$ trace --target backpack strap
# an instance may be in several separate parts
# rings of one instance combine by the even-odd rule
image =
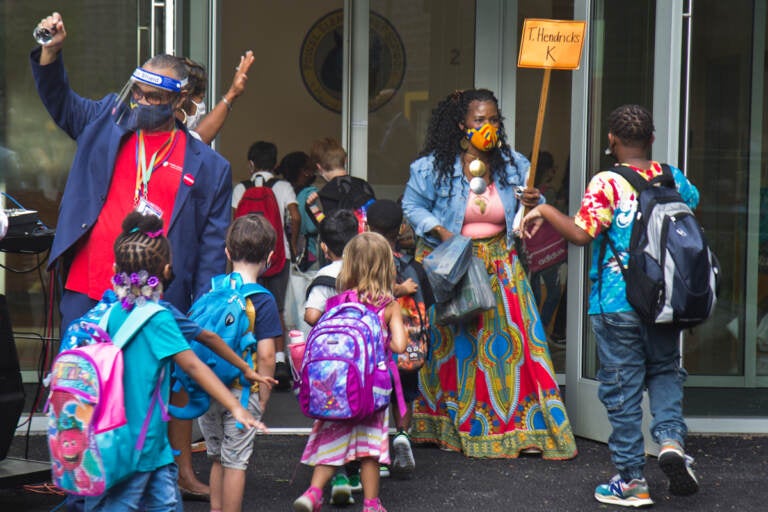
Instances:
[[[608,170],[622,176],[639,193],[649,186],[657,184],[668,187],[676,187],[673,174],[669,165],[665,163],[660,164],[662,172],[650,180],[647,180],[635,170],[624,165],[618,165]]]
[[[114,345],[121,349],[129,342],[137,331],[153,316],[166,308],[154,302],[148,302],[145,304],[134,308],[123,323],[118,329],[115,335],[111,337]],[[106,312],[99,322],[99,327],[106,331],[108,326],[110,314],[115,307],[123,307],[118,303],[114,303]]]
[[[145,442],[153,410],[156,405],[160,406],[162,421],[167,422],[171,419],[168,410],[168,406],[165,402],[162,397],[161,389],[165,374],[165,366],[161,370],[161,371],[154,389],[152,395],[147,415],[146,415],[135,446],[137,452],[141,452]]]
[[[249,323],[249,327],[248,332],[252,332],[255,326],[256,316],[256,311],[250,296],[257,294],[265,293],[271,295],[270,291],[260,284],[256,283],[249,283],[243,284],[241,275],[236,272],[229,274],[230,281],[230,285],[233,289],[237,289],[245,298],[245,308]],[[250,383],[243,383],[241,395],[241,404],[246,411],[250,399],[251,387]],[[251,369],[255,369],[252,354],[249,352],[248,356],[243,358]],[[236,426],[241,429],[245,427],[237,421]],[[244,380],[242,374],[239,379]]]
[[[633,169],[624,165],[618,165],[608,170],[617,174],[618,174],[628,182],[639,193],[649,186],[649,181],[647,180],[636,171]]]
[[[386,349],[388,357],[387,356],[389,370],[393,380],[400,418],[404,418],[407,413],[407,409],[402,388],[399,370],[390,350]]]
[[[651,180],[650,183],[659,183],[665,186],[672,187],[676,188],[676,184],[674,180],[674,176],[669,165],[665,163],[660,164],[662,171],[662,173]]]
[[[267,294],[272,295],[272,293],[266,288],[260,284],[256,283],[247,283],[249,284],[242,285],[240,289],[241,293],[246,297],[246,311],[249,321],[249,331],[253,331],[255,324],[255,319],[256,313],[255,308],[251,299],[251,295],[262,294]],[[253,361],[248,361],[249,365]]]
[[[134,308],[112,338],[113,344],[122,350],[133,337],[139,329],[143,327],[149,319],[166,308],[152,301]],[[162,398],[161,389],[165,374],[165,367],[163,367],[152,392],[152,398],[135,446],[136,453],[140,453],[144,446],[153,411],[156,405],[160,406],[162,420],[166,422],[170,420],[168,406]],[[114,303],[100,321],[99,325],[106,331],[111,311],[117,307],[123,307],[118,303]]]
[[[336,278],[326,275],[319,275],[314,278],[309,284],[306,291],[305,300],[309,298],[310,293],[313,288],[317,286],[325,286],[331,288],[336,289]]]
[[[245,185],[246,189],[258,186],[264,186],[271,189],[280,179],[276,176],[271,177],[267,180],[265,180],[263,175],[258,175],[254,174],[253,178],[254,177],[259,179],[261,183],[258,185],[254,183],[253,179],[247,180],[240,182]]]
[[[622,165],[618,165],[608,170],[620,175],[623,178],[640,194],[645,189],[657,183],[666,186],[675,187],[674,177],[668,164],[661,164],[662,173],[651,180],[647,180],[636,171],[629,167]],[[598,288],[599,298],[602,298],[602,269],[606,251],[606,247],[610,246],[626,283],[628,268],[622,263],[619,252],[606,231],[599,250],[598,271]]]

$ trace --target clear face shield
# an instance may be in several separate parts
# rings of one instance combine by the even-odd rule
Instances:
[[[175,107],[182,89],[186,84],[186,79],[180,80],[152,72],[144,68],[138,67],[118,95],[112,110],[112,114],[116,124],[127,131],[145,130],[150,131],[156,130],[167,124],[174,116]]]

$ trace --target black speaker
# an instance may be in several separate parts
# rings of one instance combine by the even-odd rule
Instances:
[[[14,436],[15,432],[25,401],[25,395],[22,383],[18,356],[13,335],[9,314],[8,304],[5,295],[0,294],[0,460],[5,459]]]

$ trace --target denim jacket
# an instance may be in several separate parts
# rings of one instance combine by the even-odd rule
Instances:
[[[462,228],[469,195],[469,182],[464,176],[460,156],[456,157],[453,173],[449,180],[439,180],[437,172],[434,168],[434,155],[430,154],[414,161],[410,167],[410,178],[406,186],[402,202],[404,215],[413,228],[416,235],[424,238],[429,245],[436,246],[440,243],[440,239],[426,234],[440,224],[454,234],[460,233]],[[519,204],[514,192],[517,186],[525,186],[530,166],[529,161],[520,153],[512,151],[514,165],[507,163],[507,178],[502,182],[497,181],[497,190],[504,206],[506,225],[507,243],[511,245],[513,234],[513,222]]]

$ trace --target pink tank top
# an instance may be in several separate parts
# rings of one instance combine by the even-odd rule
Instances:
[[[461,234],[474,239],[486,238],[494,236],[504,231],[505,227],[505,221],[504,208],[494,183],[490,183],[483,194],[476,194],[470,191],[465,213]]]

